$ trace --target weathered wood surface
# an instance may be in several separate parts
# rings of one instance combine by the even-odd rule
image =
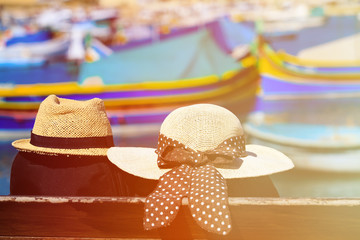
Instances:
[[[96,238],[103,239],[115,238],[180,239],[219,239],[219,236],[206,234],[192,219],[189,212],[186,199],[184,199],[181,211],[172,226],[159,231],[143,231],[142,224],[144,198],[116,198],[68,197],[52,197],[0,196],[0,239],[92,239]],[[297,239],[305,240],[312,239],[317,240],[360,239],[360,199],[288,198],[230,198],[229,202],[233,221],[233,229],[227,239],[249,239],[253,240],[260,239],[288,240]]]

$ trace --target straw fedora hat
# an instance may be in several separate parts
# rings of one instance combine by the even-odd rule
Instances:
[[[42,154],[53,155],[63,154],[70,155],[101,156],[106,156],[107,149],[114,146],[111,126],[106,114],[104,104],[102,100],[97,98],[85,101],[79,101],[68,99],[58,97],[54,95],[50,95],[41,103],[35,120],[30,139],[22,139],[14,141],[12,145],[20,151],[34,152]]]
[[[225,179],[251,177],[267,175],[288,170],[294,167],[293,163],[287,156],[275,149],[259,145],[245,145],[245,135],[239,119],[230,111],[222,107],[211,104],[196,104],[179,108],[171,112],[162,123],[160,130],[158,148],[126,147],[111,147],[107,153],[108,159],[114,164],[124,171],[136,176],[148,179],[158,179],[165,173],[169,171],[171,167],[165,168],[160,164],[161,156],[157,154],[167,150],[161,149],[164,145],[163,137],[165,140],[165,145],[169,144],[174,144],[174,148],[181,146],[188,149],[196,153],[201,153],[212,151],[220,146],[224,150],[228,149],[226,140],[241,139],[238,148],[230,149],[233,151],[243,151],[240,157],[235,161],[235,165],[217,169]],[[170,138],[171,142],[166,143]]]

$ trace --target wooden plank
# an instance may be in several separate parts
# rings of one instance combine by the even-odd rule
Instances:
[[[142,224],[144,198],[131,198],[121,197],[117,198],[103,197],[99,198],[85,197],[52,197],[0,196],[0,239],[97,239],[118,238],[133,239],[137,238],[156,239],[160,238],[167,239],[219,239],[218,235],[207,234],[193,221],[187,206],[187,199],[184,199],[180,212],[172,226],[161,230],[143,231]],[[360,199],[293,198],[230,198],[229,202],[233,223],[233,229],[226,239],[277,239],[295,240],[314,239],[318,240],[359,239],[360,233]]]

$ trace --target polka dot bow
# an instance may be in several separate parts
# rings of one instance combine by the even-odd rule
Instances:
[[[193,217],[198,224],[207,231],[219,234],[225,235],[229,233],[231,229],[231,222],[230,213],[227,205],[228,201],[226,179],[217,171],[216,167],[225,168],[234,166],[238,157],[245,156],[245,141],[243,136],[238,136],[227,139],[214,149],[202,152],[194,150],[177,141],[160,134],[159,139],[158,148],[156,152],[158,155],[158,166],[161,168],[173,168],[171,170],[160,177],[159,182],[155,190],[146,198],[145,205],[144,228],[149,230],[170,225],[175,218],[181,205],[181,201],[183,197],[188,197],[190,210]]]

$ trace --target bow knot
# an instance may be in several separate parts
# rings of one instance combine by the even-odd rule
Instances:
[[[210,153],[206,152],[198,151],[194,154],[198,155],[195,157],[194,164],[194,166],[200,166],[205,164],[209,162],[210,160]]]
[[[238,157],[245,156],[245,142],[242,136],[236,136],[228,139],[218,145],[215,149],[203,151],[196,151],[177,141],[160,134],[159,139],[158,148],[156,152],[158,155],[158,166],[161,168],[173,168],[159,178],[159,182],[155,190],[146,198],[145,207],[144,226],[146,230],[167,226],[172,222],[178,212],[182,197],[188,197],[190,210],[193,217],[200,226],[210,232],[225,235],[231,230],[231,225],[230,212],[227,205],[227,199],[228,199],[226,182],[223,176],[219,173],[215,167],[233,167]]]
[[[245,147],[245,141],[243,136],[238,136],[227,139],[214,149],[203,151],[196,151],[177,141],[160,134],[159,136],[158,149],[155,151],[158,155],[158,161],[157,161],[159,168],[170,168],[178,166],[182,164],[186,164],[192,166],[199,166],[204,165],[209,163],[217,167],[223,167],[232,166],[235,158],[246,156]]]

